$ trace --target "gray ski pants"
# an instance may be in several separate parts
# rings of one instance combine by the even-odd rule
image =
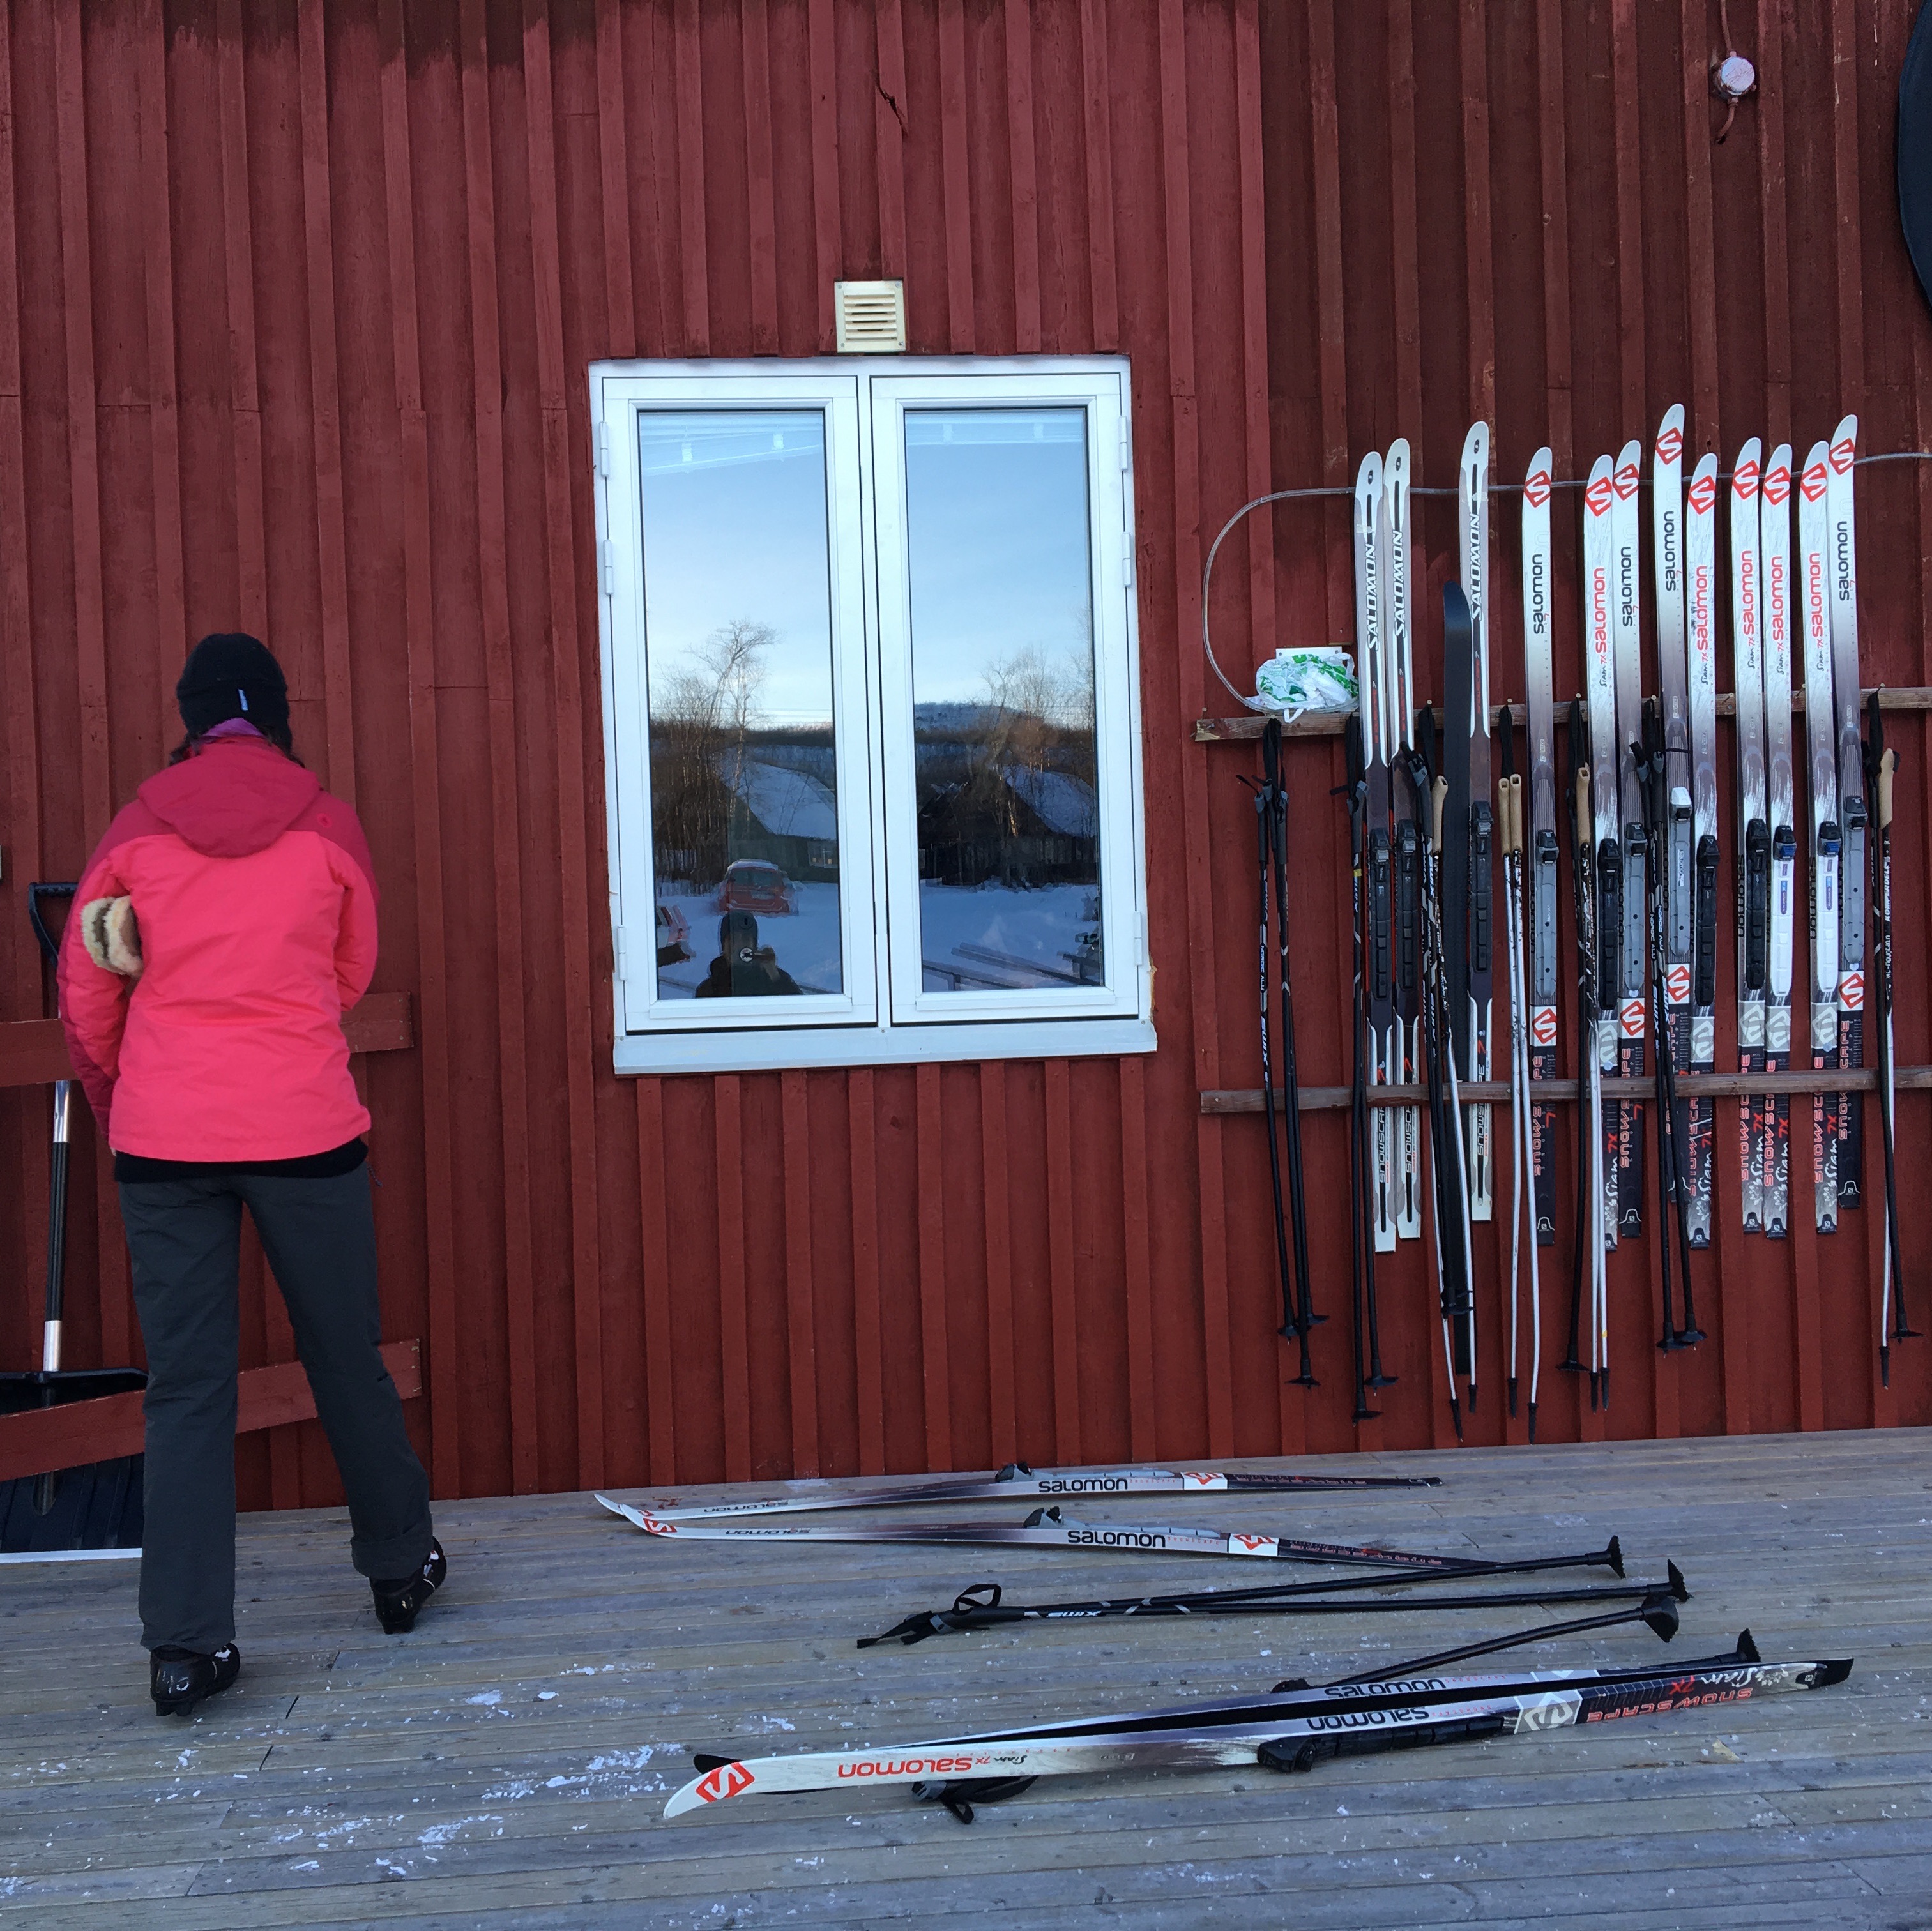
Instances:
[[[145,1531],[139,1592],[144,1645],[210,1653],[234,1638],[239,1237],[244,1204],[253,1218],[290,1315],[296,1342],[348,1498],[353,1566],[367,1577],[404,1577],[427,1557],[433,1534],[427,1477],[408,1439],[400,1398],[381,1357],[376,1246],[367,1166],[334,1178],[290,1178],[232,1172],[118,1186],[150,1379],[146,1393]]]

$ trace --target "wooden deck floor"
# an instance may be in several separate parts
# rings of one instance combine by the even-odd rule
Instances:
[[[1086,1558],[1057,1552],[662,1546],[572,1496],[446,1505],[438,1519],[453,1563],[448,1593],[410,1637],[386,1639],[346,1561],[339,1511],[244,1519],[240,1685],[185,1723],[153,1717],[136,1637],[134,1564],[0,1568],[0,1923],[113,1928],[359,1925],[686,1930],[943,1921],[950,1931],[1062,1926],[1516,1927],[1932,1927],[1932,1431],[1379,1458],[1364,1465],[1442,1474],[1432,1492],[1082,1505],[1089,1519],[1192,1519],[1499,1553],[1585,1548],[1617,1531],[1636,1566],[1677,1558],[1694,1590],[1678,1645],[1708,1654],[1748,1624],[1766,1654],[1856,1657],[1843,1688],[1755,1705],[1325,1767],[1304,1779],[1248,1772],[1046,1782],[968,1828],[891,1789],[782,1798],[666,1825],[657,1813],[697,1749],[752,1751],[911,1740],[1040,1716],[1148,1706],[1263,1687],[1282,1673],[1336,1674],[1357,1655],[1412,1654],[1506,1624],[1505,1615],[1035,1628],[859,1654],[851,1641],[988,1576],[1033,1599],[1234,1581],[1223,1564]],[[1648,1657],[1653,1639],[1618,1630],[1540,1660]]]

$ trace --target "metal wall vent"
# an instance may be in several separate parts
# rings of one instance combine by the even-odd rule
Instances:
[[[868,353],[903,352],[907,346],[904,283],[898,280],[836,282],[834,286],[838,352]]]

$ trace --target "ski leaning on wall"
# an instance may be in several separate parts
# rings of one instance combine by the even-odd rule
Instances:
[[[1760,493],[1760,538],[1764,596],[1762,625],[1770,862],[1764,1060],[1768,1073],[1786,1072],[1790,1063],[1792,996],[1795,976],[1797,826],[1792,702],[1794,654],[1798,648],[1798,606],[1795,600],[1792,545],[1792,451],[1789,443],[1775,447],[1764,472]],[[1774,1094],[1765,1102],[1761,1117],[1763,1231],[1768,1238],[1785,1238],[1790,1231],[1790,1101],[1788,1095]]]
[[[1654,836],[1654,872],[1664,890],[1664,948],[1659,964],[1666,990],[1659,1054],[1667,1036],[1673,1068],[1688,1069],[1691,1061],[1694,927],[1692,764],[1685,631],[1685,535],[1681,463],[1684,415],[1682,405],[1672,405],[1659,426],[1652,461],[1652,520],[1659,694],[1661,715],[1663,808]]]
[[[1733,463],[1730,505],[1733,674],[1738,742],[1736,892],[1738,1066],[1743,1074],[1762,1072],[1766,1066],[1767,970],[1771,889],[1771,827],[1768,820],[1766,675],[1762,630],[1760,485],[1761,443],[1754,437],[1744,444]],[[1762,1099],[1749,1096],[1739,1105],[1742,1221],[1745,1231],[1761,1231],[1764,1224],[1764,1156],[1766,1108]]]
[[[1834,692],[1840,835],[1838,1065],[1850,1069],[1863,1065],[1868,820],[1860,717],[1861,684],[1858,633],[1853,481],[1858,428],[1856,416],[1847,415],[1838,424],[1828,448],[1826,504],[1829,547],[1830,630]],[[1838,1111],[1836,1180],[1839,1205],[1854,1208],[1862,1204],[1862,1101],[1859,1095],[1844,1092],[1836,1096]]]
[[[1811,824],[1810,923],[1811,980],[1810,1039],[1812,1069],[1824,1070],[1836,1064],[1838,1052],[1838,989],[1840,953],[1839,895],[1842,835],[1838,806],[1830,613],[1828,445],[1820,441],[1808,452],[1798,484],[1799,600],[1804,646],[1805,708]],[[1811,1171],[1816,1231],[1834,1233],[1838,1222],[1838,1096],[1820,1091],[1812,1096]]]
[[[1533,1084],[1557,1077],[1558,861],[1552,650],[1550,506],[1554,457],[1546,445],[1532,457],[1523,488],[1522,529],[1526,699],[1529,771],[1527,819],[1529,1077]],[[1553,1246],[1555,1240],[1554,1164],[1555,1109],[1544,1102],[1530,1107],[1535,1237],[1538,1246]]]
[[[1421,888],[1421,844],[1426,834],[1409,790],[1395,777],[1412,755],[1415,725],[1413,591],[1414,536],[1409,447],[1400,438],[1390,448],[1382,466],[1383,675],[1384,758],[1390,771],[1394,900],[1396,1047],[1390,1078],[1412,1086],[1419,1080],[1420,1046],[1419,895]],[[1396,1110],[1391,1123],[1396,1233],[1402,1240],[1420,1238],[1422,1195],[1420,1111],[1412,1105]]]

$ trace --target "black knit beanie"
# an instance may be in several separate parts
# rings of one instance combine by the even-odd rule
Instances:
[[[244,718],[268,736],[286,731],[289,718],[286,680],[275,658],[258,639],[243,633],[222,633],[206,635],[194,649],[175,689],[179,712],[190,736],[199,737],[230,718]]]

